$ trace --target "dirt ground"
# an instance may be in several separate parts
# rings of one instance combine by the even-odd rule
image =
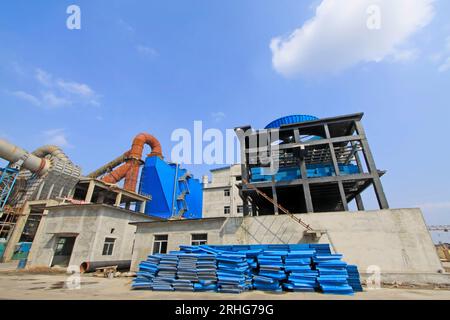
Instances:
[[[207,293],[175,292],[156,292],[145,290],[131,290],[130,285],[133,278],[115,278],[111,279],[96,277],[89,275],[81,275],[79,288],[77,285],[77,281],[65,274],[38,274],[22,272],[8,272],[2,271],[0,275],[0,299],[83,299],[93,300],[97,299],[120,300],[125,299],[186,300],[204,300],[208,299],[229,300],[251,300],[255,299],[268,300],[294,300],[351,299],[371,300],[378,299],[388,300],[403,299],[423,299],[450,300],[450,290],[397,289],[382,288],[375,290],[370,290],[350,296],[327,295],[318,293],[283,293],[277,294],[258,291],[247,292],[239,294]],[[66,284],[72,284],[73,288],[68,288]]]

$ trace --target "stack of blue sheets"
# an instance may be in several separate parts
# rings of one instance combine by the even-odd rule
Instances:
[[[172,291],[175,289],[172,285],[176,279],[176,276],[178,264],[178,256],[175,254],[161,254],[157,256],[161,259],[160,260],[158,266],[158,270],[156,276],[153,280],[152,289],[159,291]]]
[[[355,291],[362,291],[359,273],[356,266],[347,264],[341,260],[342,254],[332,254],[328,244],[284,244],[282,245],[237,245],[215,246],[202,245],[196,246],[180,246],[180,251],[172,251],[168,254],[157,254],[148,256],[146,260],[139,264],[139,270],[132,284],[132,289],[147,289],[167,291],[216,291],[228,293],[239,293],[245,290],[253,289],[278,292],[283,290],[307,292],[320,290],[324,293],[337,294],[351,294]]]
[[[286,279],[286,274],[284,270],[283,258],[288,255],[288,251],[265,250],[257,256],[257,260],[259,268],[258,274],[253,276],[253,287],[258,290],[269,291],[275,291],[277,292],[282,291],[281,282]]]
[[[358,269],[356,265],[347,265],[348,281],[349,284],[352,288],[354,292],[362,292],[363,290],[361,284],[360,276],[359,273]]]
[[[133,289],[152,289],[152,284],[158,270],[158,266],[160,259],[158,256],[154,256],[150,255],[147,260],[143,261],[139,264],[139,270],[136,275],[136,277],[133,281],[132,286]]]
[[[246,259],[246,255],[241,253],[236,253],[219,253],[216,258],[218,263],[217,272],[218,284],[217,282],[219,292],[230,293],[239,293],[245,290],[249,289],[249,271],[250,269]]]
[[[348,284],[347,264],[343,261],[341,261],[342,255],[338,254],[328,254],[326,255],[315,255],[313,259],[314,265],[315,263],[315,268],[319,273],[317,280],[320,286],[321,291],[326,294],[337,294],[352,295],[353,291],[352,287]]]
[[[318,287],[317,279],[318,271],[311,269],[312,258],[315,253],[315,249],[310,249],[306,250],[301,250],[293,251],[289,252],[285,259],[284,267],[286,272],[288,276],[288,282],[283,284],[284,288],[290,290],[297,292],[311,292],[315,291]]]
[[[203,253],[198,255],[197,260],[196,267],[198,278],[198,282],[194,284],[194,291],[217,291],[217,263],[215,255]]]

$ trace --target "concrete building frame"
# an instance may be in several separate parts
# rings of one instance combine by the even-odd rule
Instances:
[[[278,129],[253,130],[249,125],[235,128],[241,147],[241,155],[242,185],[241,194],[244,204],[244,215],[249,215],[249,202],[256,202],[257,196],[251,186],[267,190],[271,193],[274,202],[273,213],[278,214],[278,195],[281,187],[302,187],[305,209],[295,208],[291,212],[311,213],[316,212],[311,189],[313,185],[318,190],[336,184],[339,192],[339,205],[333,210],[326,211],[349,211],[348,203],[354,199],[359,211],[364,211],[364,205],[360,193],[372,184],[380,209],[390,209],[380,178],[386,172],[377,169],[362,122],[363,113],[327,118],[282,126]],[[251,182],[251,169],[262,162],[259,159],[261,152],[267,152],[271,161],[279,161],[279,155],[290,151],[293,152],[301,173],[301,178],[288,181],[277,181]],[[333,176],[313,177],[307,177],[306,165],[313,162],[317,150],[319,160],[330,161],[334,172]],[[359,168],[359,174],[341,174],[339,164],[343,163],[343,159],[347,161],[353,160]],[[294,137],[293,141],[278,145],[275,152],[271,146],[274,141],[270,141],[270,133],[275,130],[281,139]],[[266,146],[250,147],[250,138],[254,141],[263,141],[269,139]],[[252,215],[258,215],[257,205],[252,205]],[[364,163],[359,156],[359,152],[363,153]],[[321,137],[319,139],[310,139],[311,136]]]

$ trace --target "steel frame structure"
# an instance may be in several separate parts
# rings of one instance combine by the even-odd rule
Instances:
[[[299,123],[284,125],[278,129],[253,130],[250,126],[236,127],[235,131],[240,141],[241,155],[242,184],[240,194],[244,202],[244,215],[249,215],[249,205],[251,201],[252,215],[269,214],[278,214],[277,201],[294,213],[307,213],[329,211],[349,211],[349,201],[355,201],[358,210],[363,211],[364,207],[361,194],[368,186],[373,186],[380,210],[389,208],[380,178],[386,172],[377,169],[361,120],[364,113],[357,113],[343,116],[327,118]],[[271,165],[275,164],[280,168],[300,168],[300,178],[282,181],[276,181],[273,175],[271,181],[252,181],[252,168],[265,166],[261,160],[262,155],[270,159]],[[332,168],[333,174],[326,176],[308,176],[307,165],[326,164]],[[262,201],[260,196],[254,191],[254,187],[270,194],[274,201],[273,208],[267,207],[267,201]],[[358,173],[350,174],[341,172],[340,165],[354,164],[358,169]],[[274,148],[273,136],[277,137],[281,143]],[[251,141],[258,141],[258,147],[251,145]],[[265,145],[259,141],[268,141]]]
[[[20,171],[14,168],[7,167],[5,168],[0,169],[1,174],[0,179],[0,217],[2,216],[4,207],[12,191],[19,172]]]

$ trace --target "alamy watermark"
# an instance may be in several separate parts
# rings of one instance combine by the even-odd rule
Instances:
[[[66,27],[70,30],[80,30],[81,28],[81,8],[77,5],[72,4],[74,5],[69,5],[66,10],[66,13],[69,14],[66,21]]]
[[[366,10],[366,12],[368,16],[366,21],[366,25],[369,30],[380,30],[382,25],[382,20],[381,9],[379,5],[370,5]]]
[[[170,153],[172,162],[186,164],[229,165],[240,162],[244,157],[248,157],[250,164],[260,164],[265,167],[270,168],[270,171],[274,173],[278,172],[278,154],[280,141],[278,129],[264,130],[258,130],[257,135],[254,130],[250,129],[245,130],[241,129],[226,129],[225,132],[216,128],[209,128],[205,130],[202,121],[194,121],[192,131],[185,128],[179,128],[174,130],[171,135],[171,141],[175,143]],[[249,152],[245,155],[241,153],[239,144],[245,144]]]

